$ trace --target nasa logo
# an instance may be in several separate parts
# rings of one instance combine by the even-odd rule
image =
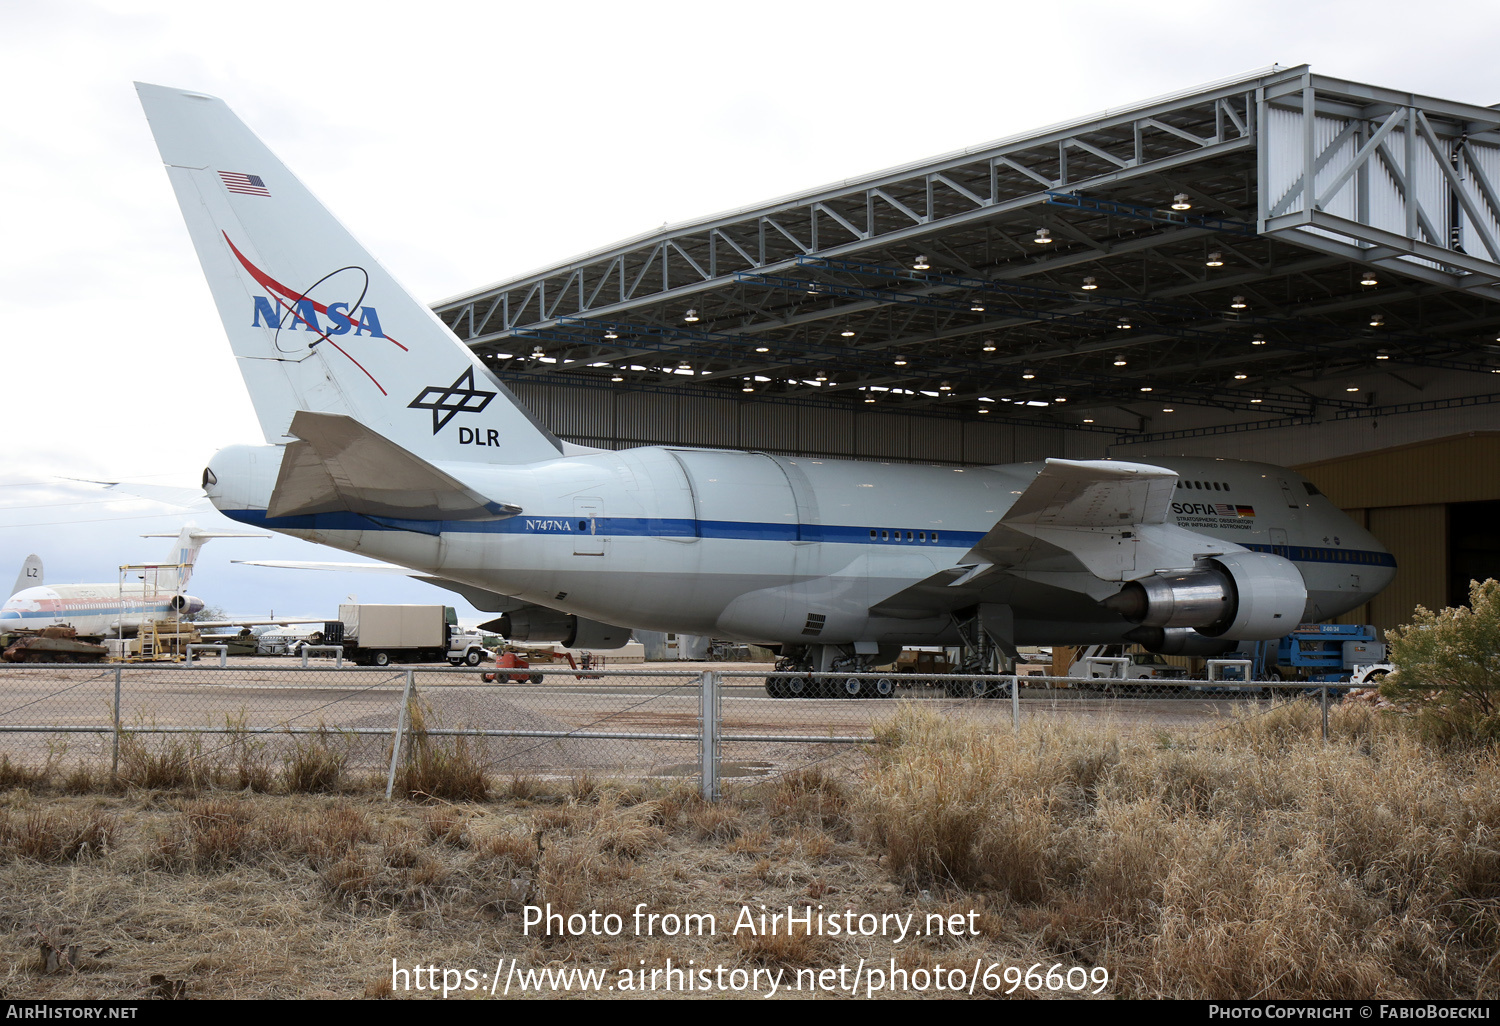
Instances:
[[[323,336],[336,336],[351,333],[355,338],[366,334],[373,338],[386,338],[381,326],[377,310],[369,306],[356,307],[352,311],[348,302],[334,302],[325,307],[329,325],[326,329],[320,324],[318,306],[312,299],[301,299],[290,303],[264,296],[254,296],[252,326],[290,331],[301,329]]]

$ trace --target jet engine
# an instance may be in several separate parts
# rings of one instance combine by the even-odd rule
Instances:
[[[168,607],[171,612],[180,615],[187,615],[201,611],[206,604],[200,598],[182,594],[174,594],[168,603]]]
[[[482,625],[483,629],[496,631],[512,642],[546,641],[561,642],[566,648],[619,649],[630,641],[631,629],[609,625],[538,606],[529,606],[523,609],[505,614]]]
[[[1185,627],[1206,638],[1269,640],[1286,635],[1299,623],[1307,601],[1306,586],[1296,566],[1287,559],[1269,553],[1237,552],[1199,559],[1192,568],[1163,571],[1131,583],[1101,604],[1129,621],[1150,628],[1176,629]]]

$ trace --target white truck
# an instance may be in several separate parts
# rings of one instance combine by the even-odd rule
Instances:
[[[323,644],[344,646],[344,657],[360,665],[385,666],[395,662],[436,662],[446,659],[453,665],[479,666],[487,653],[478,635],[458,629],[454,608],[437,605],[390,605],[349,603],[339,606],[339,620],[324,623]]]

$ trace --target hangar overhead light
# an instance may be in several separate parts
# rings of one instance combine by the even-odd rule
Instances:
[[[1185,211],[1191,209],[1190,196],[1185,193],[1179,193],[1174,196],[1171,208],[1176,211]]]
[[[619,336],[613,327],[609,327],[604,334],[604,338],[608,340],[614,340],[619,338]]]
[[[1118,367],[1122,367],[1127,365],[1127,361],[1123,355],[1117,355],[1113,361],[1113,366]]]
[[[1248,401],[1253,404],[1258,404],[1263,402],[1263,400],[1259,398],[1253,398]]]
[[[995,352],[997,347],[992,339],[985,339],[982,349],[985,352]]]
[[[987,408],[979,408],[977,412],[980,414],[987,414],[991,411]]]
[[[1046,228],[1037,228],[1033,242],[1039,245],[1051,244],[1054,240],[1050,237],[1051,235],[1050,230]]]
[[[1130,318],[1122,316],[1118,319],[1116,327],[1122,330],[1128,330],[1133,327]]]
[[[750,379],[745,378],[742,387],[742,392],[749,393],[754,392],[754,386]]]
[[[953,390],[950,382],[945,380],[940,383],[939,390],[944,392]]]
[[[534,348],[531,354],[531,359],[538,360],[542,359],[545,355],[543,348],[538,343]]]
[[[1376,354],[1375,359],[1378,360],[1389,360],[1389,354],[1382,350]]]
[[[930,266],[925,255],[918,255],[913,265],[913,269],[921,271],[930,269]]]
[[[755,348],[755,352],[760,353],[765,353],[769,352],[769,347],[759,346]]]
[[[1262,333],[1257,332],[1252,337],[1251,344],[1254,345],[1259,346],[1267,344],[1267,341]]]
[[[1224,266],[1223,254],[1219,251],[1214,251],[1209,253],[1206,262],[1207,267],[1215,268]]]
[[[1369,325],[1370,327],[1375,328],[1382,327],[1384,323],[1383,314],[1378,313],[1370,314]]]
[[[819,382],[826,382],[828,379],[826,372],[820,369],[815,376],[815,380]]]
[[[1056,397],[1054,400],[1055,403],[1064,403],[1068,401],[1066,397]]]
[[[971,312],[985,312],[985,306],[981,300],[976,299],[971,302],[971,306],[970,308]]]
[[[514,354],[503,352],[498,352],[493,354],[496,359],[505,360],[514,359]]]
[[[1374,277],[1373,272],[1366,270],[1362,274],[1360,285],[1369,287],[1378,285],[1378,280]]]
[[[624,376],[617,372],[613,373],[610,381],[617,383],[624,381]]]
[[[686,312],[683,319],[687,323],[696,323],[700,319],[695,308],[689,308]]]
[[[1346,386],[1345,392],[1357,392],[1360,390],[1358,386],[1350,384],[1352,385]]]
[[[692,369],[690,364],[686,359],[682,359],[675,370],[679,373],[685,373],[692,374]]]
[[[1082,422],[1085,423],[1090,423],[1088,424],[1094,423],[1094,418],[1084,418]]]
[[[1149,386],[1141,386],[1140,391],[1144,393],[1148,393],[1153,391],[1153,387]]]
[[[1031,380],[1035,378],[1035,372],[1029,368],[1023,369],[1021,377],[1026,380]]]
[[[855,331],[846,327],[845,329],[840,332],[841,337],[845,337],[846,338],[855,336]]]
[[[1234,374],[1234,379],[1238,381],[1246,380],[1248,376],[1245,372],[1238,372]]]
[[[1088,276],[1083,279],[1082,289],[1086,291],[1090,291],[1098,289],[1098,286],[1096,278],[1092,276]]]
[[[1247,304],[1244,296],[1238,295],[1232,298],[1231,309],[1240,310],[1247,308]]]
[[[1175,412],[1175,409],[1170,407],[1164,407],[1162,410],[1163,413],[1171,413]]]
[[[877,400],[872,396],[867,396],[864,400],[865,403],[870,403],[872,404]]]
[[[902,367],[907,366],[907,361],[905,357],[901,355],[898,355],[893,362],[895,366]]]

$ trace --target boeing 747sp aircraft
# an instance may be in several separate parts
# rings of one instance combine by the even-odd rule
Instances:
[[[140,84],[139,94],[268,443],[220,449],[203,475],[204,490],[219,509],[237,521],[399,564],[495,613],[505,635],[601,649],[625,644],[633,627],[777,645],[787,667],[823,673],[881,665],[905,645],[963,646],[970,670],[994,669],[1020,644],[1139,642],[1157,652],[1213,654],[1243,639],[1279,638],[1301,621],[1326,619],[1364,603],[1393,578],[1394,559],[1296,473],[1271,465],[1198,458],[1138,463],[1098,460],[958,468],[784,457],[765,453],[659,446],[606,452],[553,437],[427,308],[412,298],[223,103],[212,96]]]

